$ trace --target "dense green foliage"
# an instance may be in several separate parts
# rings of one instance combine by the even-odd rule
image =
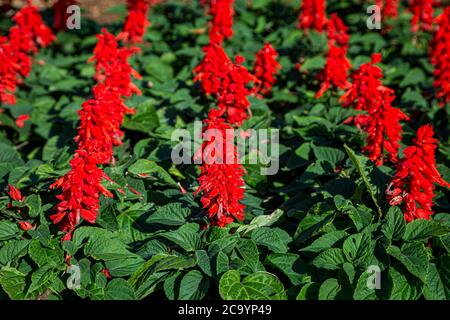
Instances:
[[[341,93],[329,91],[320,99],[313,98],[320,85],[314,77],[325,63],[326,36],[312,31],[306,34],[296,28],[299,1],[253,0],[249,6],[245,0],[236,0],[233,38],[223,44],[230,57],[241,53],[246,59],[244,66],[252,67],[255,54],[267,40],[278,50],[282,69],[271,95],[263,99],[251,98],[253,117],[244,123],[243,128],[280,128],[280,171],[274,176],[260,176],[259,165],[246,165],[246,221],[223,228],[199,228],[206,219],[197,196],[192,193],[197,188],[198,167],[194,165],[173,165],[170,156],[174,143],[169,139],[174,128],[192,128],[194,120],[204,119],[215,100],[207,98],[193,81],[192,71],[202,58],[202,46],[207,44],[207,18],[197,2],[168,1],[153,8],[141,53],[133,57],[131,64],[143,77],[135,83],[144,93],[128,100],[127,104],[137,110],[137,114],[126,118],[124,144],[116,148],[115,163],[104,170],[114,182],[105,182],[105,186],[114,193],[114,199],[102,198],[100,214],[96,225],[83,224],[75,232],[71,241],[60,242],[61,235],[48,217],[52,213],[58,191],[49,190],[49,185],[69,170],[78,122],[77,110],[92,92],[94,66],[88,63],[101,25],[83,18],[81,30],[60,32],[55,43],[39,53],[30,75],[17,93],[18,101],[16,106],[3,105],[4,112],[0,114],[0,190],[5,190],[8,183],[20,188],[27,201],[17,203],[36,229],[24,232],[17,225],[19,213],[8,208],[9,199],[4,191],[0,193],[0,299],[13,299],[144,299],[446,299],[450,297],[450,191],[437,187],[433,219],[405,223],[400,207],[390,207],[385,198],[385,190],[394,172],[392,164],[376,167],[360,151],[366,134],[344,121],[356,111],[342,108],[338,100]],[[440,109],[434,97],[432,70],[428,57],[428,44],[432,34],[410,32],[410,16],[402,7],[389,32],[366,29],[365,1],[328,1],[327,13],[337,12],[349,27],[350,38],[349,57],[354,68],[369,60],[372,53],[383,52],[383,84],[396,90],[396,105],[412,118],[404,125],[403,150],[421,124],[432,123],[440,143],[436,156],[439,170],[446,181],[450,181],[449,106]],[[80,288],[72,290],[67,288],[67,254],[81,270]],[[381,290],[369,289],[367,267],[377,265],[381,271]],[[107,28],[116,35],[122,26],[125,6],[110,9],[123,17]],[[30,114],[31,118],[20,130],[13,121],[19,114]],[[5,32],[12,23],[2,16],[0,28]],[[110,271],[111,280],[102,271],[105,267]],[[189,192],[181,194],[178,182]],[[130,191],[127,184],[138,191],[141,196]],[[52,12],[44,12],[46,19]]]

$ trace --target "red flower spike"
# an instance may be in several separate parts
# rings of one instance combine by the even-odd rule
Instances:
[[[440,100],[441,106],[450,103],[450,29],[450,5],[444,9],[444,10],[435,20],[438,28],[431,43],[430,58],[434,68],[434,83],[433,85],[436,91],[436,97]]]
[[[25,121],[29,120],[30,118],[31,117],[27,114],[22,114],[24,115],[19,115],[16,120],[15,122],[17,126],[17,127],[22,128],[25,126]]]
[[[8,184],[8,189],[7,193],[11,198],[12,199],[16,201],[23,201],[24,199],[24,198],[21,193],[20,189],[16,188],[10,184]]]
[[[56,0],[53,5],[54,17],[54,23],[53,25],[56,30],[66,30],[67,28],[67,19],[69,18],[69,14],[67,12],[67,8],[73,5],[78,5],[78,1],[74,0]]]
[[[31,55],[37,53],[38,46],[45,47],[53,41],[54,36],[51,30],[43,22],[36,7],[32,6],[30,1],[21,10],[17,12],[13,18],[16,25],[10,28],[8,37],[0,37],[0,102],[11,104],[16,104],[16,99],[14,95],[18,84],[22,83],[22,78],[28,75],[31,69]]]
[[[412,32],[417,32],[418,30],[427,31],[431,31],[433,22],[433,11],[434,13],[433,4],[433,0],[410,0],[409,9],[413,16],[411,22],[411,28]]]
[[[368,115],[365,122],[364,129],[368,134],[365,147],[363,147],[363,151],[367,152],[369,159],[375,162],[378,166],[383,164],[385,155],[383,151],[387,152],[389,161],[396,163],[398,159],[399,142],[401,141],[402,128],[400,121],[409,119],[400,109],[392,107],[391,104],[395,97],[393,90],[384,87],[381,93],[382,102],[368,111]]]
[[[325,67],[322,69],[317,78],[322,82],[320,89],[316,94],[316,98],[319,98],[332,86],[342,89],[348,88],[350,84],[347,79],[349,71],[351,67],[350,61],[346,58],[349,40],[348,28],[336,14],[332,14],[328,22],[327,27],[328,45],[329,49],[327,55]]]
[[[146,29],[151,25],[147,18],[148,12],[151,5],[160,1],[152,0],[127,0],[127,4],[128,14],[126,19],[124,25],[123,31],[119,34],[118,38],[132,44],[142,43],[144,34]]]
[[[234,11],[233,7],[234,3],[234,0],[211,0],[209,12],[212,17],[210,24],[209,38],[211,44],[221,44],[225,38],[226,39],[231,38],[233,34],[233,19]]]
[[[19,221],[18,224],[21,229],[25,231],[31,230],[33,227],[31,223],[27,221]]]
[[[234,144],[225,144],[226,138],[226,130],[232,128],[221,118],[210,117],[205,122],[204,132],[213,131],[215,139],[204,143],[202,147],[204,164],[200,167],[201,173],[199,179],[199,187],[194,194],[202,193],[201,201],[211,221],[211,225],[215,225],[223,227],[232,222],[235,218],[239,220],[244,220],[244,205],[240,203],[244,197],[244,184],[243,175],[245,171],[242,165],[237,162],[237,153]],[[207,150],[214,142],[216,154],[208,154]],[[232,163],[225,163],[227,158],[233,159]],[[222,140],[215,140],[218,134],[221,135]],[[216,144],[222,141],[222,147]]]
[[[347,48],[349,43],[348,27],[344,23],[339,17],[336,13],[332,13],[326,27],[327,29],[328,44]]]
[[[320,33],[324,30],[327,23],[326,12],[326,0],[302,0],[301,10],[298,19],[298,23],[297,27],[304,30],[310,29],[314,29]]]
[[[337,88],[344,89],[348,88],[350,84],[347,79],[350,68],[351,70],[351,65],[349,61],[346,56],[347,48],[343,47],[338,47],[331,45],[328,52],[324,69],[318,74],[318,79],[322,82],[321,86],[319,90],[316,94],[316,98],[320,98],[329,88],[332,85]]]
[[[42,47],[48,46],[55,38],[54,34],[49,27],[45,25],[38,11],[37,7],[32,5],[30,0],[26,6],[25,6],[19,11],[16,14],[13,18],[17,26],[22,32],[27,33],[29,37],[29,41],[32,41]]]
[[[57,213],[49,216],[54,224],[59,224],[61,230],[66,232],[66,236],[63,240],[70,239],[70,235],[82,218],[91,223],[94,223],[98,214],[100,194],[110,198],[114,196],[100,183],[104,175],[102,169],[98,168],[96,159],[83,150],[78,150],[75,156],[71,161],[71,171],[51,185],[51,188],[62,188],[62,193],[56,197],[60,200],[56,207]]]
[[[278,54],[276,50],[272,46],[270,43],[265,43],[264,47],[256,53],[256,60],[252,72],[255,77],[259,80],[258,84],[253,87],[253,92],[257,93],[266,94],[270,92],[273,85],[276,81],[275,76],[279,71],[281,67],[277,60]]]
[[[381,54],[373,54],[371,62],[361,65],[359,69],[355,70],[352,75],[352,84],[340,99],[344,107],[353,107],[357,110],[363,110],[368,113],[359,115],[353,118],[354,124],[368,133],[366,142],[366,146],[362,150],[368,153],[368,157],[378,165],[382,165],[386,156],[392,162],[396,162],[402,131],[400,121],[409,119],[400,109],[392,107],[391,103],[395,98],[394,91],[382,85],[382,70],[375,64],[381,61]]]
[[[437,140],[433,137],[434,131],[432,125],[425,125],[418,129],[416,137],[413,141],[413,145],[404,149],[404,156],[399,162],[396,169],[396,173],[386,193],[388,199],[392,205],[403,203],[404,217],[408,222],[418,218],[429,219],[433,213],[432,209],[434,196],[435,183],[445,187],[450,187],[450,184],[443,180],[436,167],[435,158],[435,150],[437,147]]]
[[[229,123],[239,125],[249,116],[249,110],[250,104],[247,98],[251,91],[247,87],[250,82],[258,83],[260,81],[243,66],[239,64],[244,61],[243,57],[236,56],[236,64],[229,58],[221,46],[212,44],[204,47],[205,56],[201,63],[194,69],[195,76],[194,81],[200,81],[202,89],[206,94],[211,94],[217,96],[218,100],[218,109],[211,110],[213,117],[219,117],[225,114]]]
[[[109,270],[110,269],[104,268],[100,271],[106,276],[107,279],[111,279],[112,277]]]

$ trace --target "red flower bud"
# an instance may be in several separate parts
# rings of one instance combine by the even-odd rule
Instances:
[[[13,200],[18,201],[22,201],[24,198],[21,193],[19,189],[16,188],[10,184],[8,184],[8,188],[9,190],[7,192],[8,194]]]

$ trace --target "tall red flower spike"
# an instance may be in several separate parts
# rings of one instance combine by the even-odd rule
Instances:
[[[326,12],[326,0],[302,0],[301,10],[298,19],[298,28],[305,30],[310,29],[314,29],[320,33],[324,30],[327,23]]]
[[[218,101],[218,108],[211,111],[216,118],[225,114],[229,123],[235,125],[240,125],[243,121],[249,117],[249,111],[250,104],[247,98],[251,91],[248,87],[250,82],[258,83],[259,80],[248,71],[242,64],[244,60],[240,55],[235,57],[235,63],[229,58],[221,46],[216,44],[210,44],[203,49],[206,53],[204,59],[193,71],[195,75],[194,81],[200,81],[202,89],[206,94],[211,94],[217,97]]]
[[[75,138],[78,148],[74,157],[71,161],[71,171],[56,181],[51,188],[62,188],[63,193],[56,197],[61,201],[56,207],[57,213],[51,216],[52,222],[59,225],[61,230],[66,233],[62,240],[70,239],[71,234],[82,218],[90,223],[94,223],[98,214],[100,195],[112,197],[111,193],[101,184],[102,178],[109,179],[98,166],[102,164],[107,164],[111,162],[113,157],[113,147],[122,143],[123,133],[120,129],[125,114],[135,112],[124,104],[123,98],[128,97],[135,93],[140,94],[140,90],[132,83],[132,77],[141,77],[129,64],[127,59],[139,49],[133,48],[120,48],[115,37],[104,28],[101,34],[97,36],[98,42],[94,50],[94,55],[89,60],[95,63],[97,85],[93,88],[94,97],[82,104],[82,108],[79,112],[80,122],[78,134]]]
[[[394,108],[391,104],[395,97],[393,90],[382,86],[380,89],[381,102],[374,104],[368,112],[367,118],[363,121],[365,122],[364,129],[368,133],[366,144],[363,148],[363,151],[367,153],[369,158],[378,166],[383,164],[385,158],[384,151],[386,151],[389,161],[396,163],[398,159],[399,142],[401,141],[402,128],[400,121],[409,119],[399,108]]]
[[[67,28],[67,20],[69,17],[69,13],[68,15],[67,10],[70,6],[74,5],[78,5],[78,1],[76,0],[56,0],[53,5],[54,19],[54,23],[53,25],[56,30],[66,30]]]
[[[343,89],[347,88],[350,84],[347,79],[349,71],[351,67],[350,61],[346,58],[349,41],[348,28],[336,14],[332,14],[328,22],[327,27],[328,45],[329,49],[327,55],[326,64],[323,70],[319,73],[318,78],[322,83],[320,89],[316,94],[316,98],[321,97],[328,89],[332,85],[338,88]]]
[[[351,74],[352,84],[347,91],[343,94],[339,100],[342,102],[344,107],[352,107],[357,110],[365,110],[369,109],[373,101],[374,101],[372,97],[379,95],[378,88],[383,85],[381,80],[383,76],[381,68],[375,65],[377,63],[381,61],[381,54],[372,54],[371,61],[362,65]]]
[[[413,145],[404,149],[404,156],[397,165],[396,173],[386,193],[391,205],[397,205],[403,202],[404,217],[408,222],[418,218],[429,219],[433,213],[432,209],[434,196],[435,183],[442,186],[450,187],[450,184],[443,180],[436,167],[435,158],[435,150],[437,147],[437,140],[433,137],[434,131],[432,125],[424,125],[418,129],[416,138],[413,141]]]
[[[398,10],[399,0],[376,0],[375,3],[380,9],[381,11],[382,19],[384,20],[387,18],[396,18],[398,15]]]
[[[432,29],[433,19],[433,11],[434,13],[433,4],[433,0],[410,0],[409,10],[413,15],[411,22],[411,28],[412,32],[417,32],[418,30],[429,31]]]
[[[44,47],[48,46],[55,38],[54,34],[48,26],[46,26],[41,17],[37,8],[31,4],[32,0],[29,0],[26,6],[24,6],[21,10],[17,12],[13,19],[15,21],[16,25],[21,31],[23,33],[28,33],[30,41],[37,43],[39,46]]]
[[[219,92],[218,101],[218,110],[214,109],[210,111],[217,117],[225,115],[228,122],[233,125],[241,125],[244,120],[248,119],[251,114],[250,107],[250,103],[247,97],[252,91],[248,87],[251,82],[258,83],[259,80],[248,71],[246,67],[242,66],[244,58],[240,56],[235,56],[235,63],[230,64],[227,76],[222,83],[222,88]]]
[[[97,159],[91,156],[84,150],[78,150],[75,156],[71,161],[71,171],[51,185],[51,188],[62,188],[62,193],[57,196],[60,201],[56,207],[57,213],[50,216],[53,223],[59,225],[61,231],[66,233],[62,240],[70,240],[71,234],[82,218],[91,223],[94,223],[98,214],[99,206],[99,198],[102,194],[108,197],[112,197],[112,195],[101,183],[104,174],[102,170],[97,167]]]
[[[320,97],[328,90],[331,85],[338,88],[343,89],[347,88],[350,84],[347,79],[350,68],[351,70],[351,65],[349,61],[346,56],[347,48],[343,47],[338,47],[331,45],[328,52],[324,69],[322,69],[317,78],[322,82],[319,90],[316,94],[316,98]]]
[[[431,48],[430,52],[431,62],[434,67],[434,83],[433,85],[436,91],[436,97],[441,100],[441,106],[450,103],[450,5],[444,9],[444,10],[435,20],[438,28],[431,43]]]
[[[368,133],[366,142],[366,146],[362,150],[368,153],[368,157],[378,165],[382,165],[386,156],[383,152],[387,152],[387,157],[390,161],[395,163],[397,161],[399,145],[401,139],[402,129],[400,121],[409,119],[400,109],[392,107],[391,103],[395,98],[394,91],[382,85],[382,70],[375,64],[381,61],[381,54],[373,54],[371,62],[361,65],[359,69],[353,72],[352,77],[353,83],[340,99],[345,108],[351,106],[358,110],[363,110],[367,113],[359,115],[354,118],[354,123]]]
[[[201,201],[208,214],[211,224],[223,227],[232,222],[235,218],[239,220],[244,220],[244,205],[240,203],[244,197],[244,184],[243,175],[245,171],[242,165],[237,160],[237,153],[234,143],[226,143],[226,130],[232,128],[221,118],[217,118],[210,115],[207,121],[205,119],[204,135],[209,135],[202,147],[202,153],[204,164],[200,167],[201,173],[198,179],[199,183],[199,187],[194,194],[202,193]],[[210,154],[208,150],[214,144],[213,150]],[[232,159],[232,163],[227,163],[227,159]]]
[[[260,81],[256,86],[255,84],[253,91],[256,93],[266,94],[270,92],[273,85],[276,81],[275,76],[279,71],[281,67],[277,60],[278,54],[277,52],[270,43],[265,43],[263,48],[257,52],[255,62],[252,73]]]
[[[204,58],[198,66],[194,68],[193,72],[195,76],[194,81],[199,81],[202,89],[207,95],[214,95],[218,94],[222,87],[222,83],[228,75],[229,66],[233,63],[222,47],[216,44],[211,44],[204,47],[203,50],[205,54]]]
[[[211,0],[209,12],[212,17],[210,24],[209,36],[211,44],[221,44],[225,38],[226,39],[231,38],[233,34],[233,19],[234,11],[233,7],[234,3],[234,0]]]
[[[38,47],[46,47],[54,40],[54,36],[50,28],[45,25],[36,7],[32,6],[30,1],[22,9],[17,12],[13,18],[15,25],[10,28],[8,37],[0,37],[0,102],[15,104],[16,100],[14,94],[18,84],[22,83],[22,78],[27,76],[31,69],[32,60],[30,56],[38,52]]]
[[[156,3],[160,0],[127,0],[127,4],[128,14],[124,26],[123,30],[118,37],[126,42],[134,44],[138,43],[142,43],[144,35],[146,28],[150,26],[150,22],[148,21],[147,16],[149,9],[151,5]]]

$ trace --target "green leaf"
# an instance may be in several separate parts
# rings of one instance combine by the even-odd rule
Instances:
[[[32,240],[28,248],[28,252],[30,256],[33,260],[39,267],[43,267],[47,265],[56,267],[60,266],[64,262],[63,251],[60,246],[55,243],[52,243],[53,247],[43,247],[38,240]]]
[[[136,299],[134,290],[130,284],[130,283],[123,279],[117,278],[112,280],[108,283],[108,284],[105,289],[105,299],[110,300],[134,300]]]
[[[343,231],[332,231],[323,235],[317,239],[311,244],[305,248],[301,248],[300,251],[319,252],[321,252],[325,250],[330,248],[337,242],[348,235],[347,232]]]
[[[344,147],[346,151],[362,179],[366,188],[369,193],[376,208],[379,216],[381,218],[382,214],[381,208],[378,203],[376,197],[376,193],[374,188],[370,182],[369,183],[369,178],[367,173],[366,172],[363,161],[363,157],[359,156],[357,156],[353,150],[346,145],[344,143]]]
[[[251,237],[257,244],[267,246],[271,250],[275,252],[284,253],[288,250],[287,244],[291,242],[291,237],[284,230],[277,228],[260,227],[252,231]]]
[[[387,238],[391,240],[397,240],[401,239],[405,231],[405,224],[406,226],[405,220],[403,214],[399,208],[395,206],[391,206],[386,216],[385,221],[382,227],[382,231]]]
[[[406,276],[399,271],[395,267],[390,267],[388,272],[388,276],[392,283],[391,290],[389,298],[391,300],[414,300],[418,299],[421,294],[422,290],[421,284],[411,277]]]
[[[315,156],[317,160],[322,161],[326,161],[333,165],[334,167],[345,158],[345,153],[339,149],[325,146],[313,146],[313,151]]]
[[[296,300],[317,300],[318,298],[318,293],[321,285],[319,283],[309,282],[304,285],[301,289],[296,298]]]
[[[306,265],[301,259],[299,255],[291,253],[273,253],[266,257],[266,263],[273,266],[283,272],[289,279],[293,285],[298,285],[303,283],[306,277]]]
[[[394,257],[398,260],[405,266],[407,270],[420,279],[425,282],[428,271],[428,256],[425,247],[420,243],[407,243],[402,246],[401,250],[397,247],[392,245],[387,248],[387,253]]]
[[[30,217],[37,217],[41,212],[41,199],[39,195],[35,194],[32,194],[27,197],[26,198],[24,202],[29,209],[29,213]]]
[[[190,209],[184,205],[180,203],[174,202],[176,203],[170,203],[158,208],[152,215],[147,218],[146,222],[150,224],[175,225],[181,225],[186,223],[186,219],[191,213]]]
[[[259,253],[258,248],[256,244],[253,240],[249,239],[241,239],[239,243],[237,244],[236,248],[246,263],[254,272],[257,271],[258,266],[259,264]]]
[[[358,233],[349,236],[343,243],[343,250],[344,254],[348,261],[354,264],[359,264],[363,260],[364,260],[369,253],[371,246],[371,239],[367,233]]]
[[[0,163],[8,163],[16,165],[21,165],[24,163],[18,151],[14,148],[8,145],[1,142],[0,143]]]
[[[14,261],[23,256],[27,254],[27,248],[30,242],[29,240],[12,240],[5,243],[4,243],[3,247],[0,248],[0,265],[4,265],[13,263]]]
[[[222,299],[227,300],[282,300],[286,299],[286,295],[283,284],[281,282],[276,276],[270,273],[262,271],[257,272],[246,277],[241,281],[239,271],[234,270],[230,270],[223,274],[219,283],[219,292]]]
[[[132,175],[139,178],[144,178],[156,181],[162,184],[167,184],[173,186],[178,187],[176,181],[172,178],[168,172],[158,165],[153,161],[146,159],[140,159],[128,168],[128,172]]]
[[[0,241],[4,241],[13,238],[18,235],[19,231],[17,224],[6,220],[2,220],[4,221],[0,221]]]
[[[198,232],[199,226],[195,223],[191,223],[189,224],[184,224],[177,230],[160,234],[163,237],[175,243],[187,251],[194,251],[200,248],[201,240]]]
[[[424,82],[426,78],[425,74],[423,70],[419,68],[413,68],[405,75],[404,79],[400,82],[399,87],[404,87],[415,84],[419,84]]]
[[[50,266],[47,265],[41,268],[32,273],[31,280],[32,281],[30,286],[28,289],[27,295],[35,291],[41,292],[45,291],[46,288],[57,279],[57,275],[56,273],[52,271]]]
[[[10,299],[15,300],[25,299],[25,292],[24,294],[25,286],[25,274],[21,273],[17,269],[9,267],[4,267],[0,269],[0,284],[3,289],[8,295]]]
[[[424,291],[424,295],[427,300],[447,300],[446,294],[445,292],[445,288],[438,271],[435,264],[431,263],[429,266],[425,284]]]
[[[331,248],[319,254],[312,262],[312,264],[318,268],[321,268],[330,270],[334,270],[339,269],[342,264],[346,262],[344,254],[342,249],[338,248]]]
[[[330,279],[325,280],[320,287],[319,292],[318,299],[321,300],[334,300],[338,293],[340,289],[340,286],[338,280],[333,278],[328,278]]]
[[[207,275],[211,277],[212,275],[210,258],[205,250],[197,250],[196,252],[197,264],[203,272]]]
[[[406,241],[425,240],[433,236],[439,236],[444,235],[449,232],[447,228],[437,222],[432,220],[421,219],[417,219],[410,222],[406,225],[406,229],[403,238]]]
[[[122,126],[127,129],[138,131],[145,133],[148,133],[159,127],[160,123],[159,122],[159,118],[152,101],[147,101],[140,104],[136,107],[136,113],[129,117],[125,117],[124,121]]]
[[[264,227],[272,225],[278,221],[282,217],[284,212],[280,209],[276,209],[274,212],[268,215],[261,215],[254,218],[249,224],[245,225],[241,225],[237,230],[237,232],[241,233],[242,232],[245,234],[252,230],[262,227]]]
[[[197,270],[192,270],[186,274],[182,279],[180,283],[179,297],[177,298],[180,300],[198,300],[204,297],[206,294],[208,287],[202,286],[202,282],[204,279],[202,273]]]

